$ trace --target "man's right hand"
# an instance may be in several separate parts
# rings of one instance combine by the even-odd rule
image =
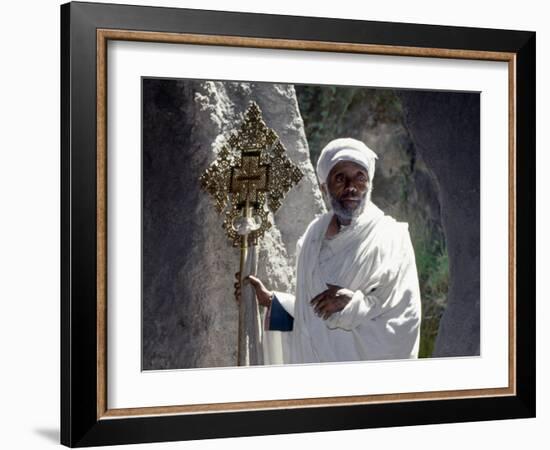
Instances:
[[[268,307],[271,305],[273,293],[267,289],[260,279],[252,275],[248,275],[250,276],[245,277],[243,281],[245,282],[250,282],[255,290],[256,297],[259,304],[263,306]],[[239,280],[235,284],[235,292],[239,299],[240,298],[241,290]],[[240,278],[240,274],[236,273],[237,280],[241,279]]]

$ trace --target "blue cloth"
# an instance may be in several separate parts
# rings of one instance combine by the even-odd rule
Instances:
[[[269,324],[269,330],[274,331],[293,331],[293,326],[294,318],[284,309],[280,302],[274,294],[272,300]]]

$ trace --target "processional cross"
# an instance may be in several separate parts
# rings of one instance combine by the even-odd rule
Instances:
[[[219,213],[225,213],[223,226],[234,247],[240,247],[239,283],[242,288],[249,247],[257,245],[258,241],[272,225],[269,221],[268,209],[275,213],[281,205],[284,197],[291,188],[300,181],[303,175],[299,168],[287,157],[285,149],[275,132],[266,125],[262,118],[261,110],[255,102],[251,102],[238,129],[231,132],[226,144],[222,146],[217,158],[200,177],[201,186],[214,198],[216,208]],[[238,365],[244,365],[245,338],[244,331],[245,305],[241,298],[236,297],[239,306],[238,349],[237,353]]]

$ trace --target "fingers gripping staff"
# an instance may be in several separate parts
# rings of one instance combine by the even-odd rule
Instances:
[[[267,216],[270,209],[274,214],[279,208],[286,193],[299,182],[303,175],[299,168],[289,160],[284,147],[274,130],[268,128],[262,118],[261,110],[255,102],[251,102],[238,129],[232,132],[220,150],[217,158],[200,177],[201,187],[213,197],[218,212],[225,214],[223,226],[234,247],[240,247],[240,263],[235,286],[235,296],[239,307],[238,348],[237,355],[238,365],[246,365],[248,352],[244,332],[246,312],[244,303],[241,299],[241,287],[247,266],[254,271],[255,252],[249,251],[271,226]]]

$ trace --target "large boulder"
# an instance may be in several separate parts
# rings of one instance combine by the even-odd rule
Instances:
[[[274,224],[257,248],[258,276],[267,281],[268,287],[282,291],[292,291],[294,287],[295,246],[298,239],[312,219],[324,209],[309,157],[309,151],[293,85],[158,79],[143,79],[143,275],[142,284],[143,306],[143,370],[231,366],[237,364],[238,307],[233,295],[234,274],[239,269],[239,251],[231,245],[222,227],[223,217],[216,212],[211,199],[200,187],[199,177],[214,160],[226,137],[239,123],[250,101],[255,101],[262,111],[266,124],[278,134],[292,161],[300,167],[304,175],[300,183],[289,192],[281,208],[271,219]],[[252,363],[262,363],[259,357]]]
[[[449,257],[450,283],[447,306],[441,321],[433,356],[467,356],[480,355],[480,99],[478,94],[464,93],[424,92],[404,91],[400,94],[405,108],[407,125],[416,148],[438,180],[442,221],[445,232]]]

